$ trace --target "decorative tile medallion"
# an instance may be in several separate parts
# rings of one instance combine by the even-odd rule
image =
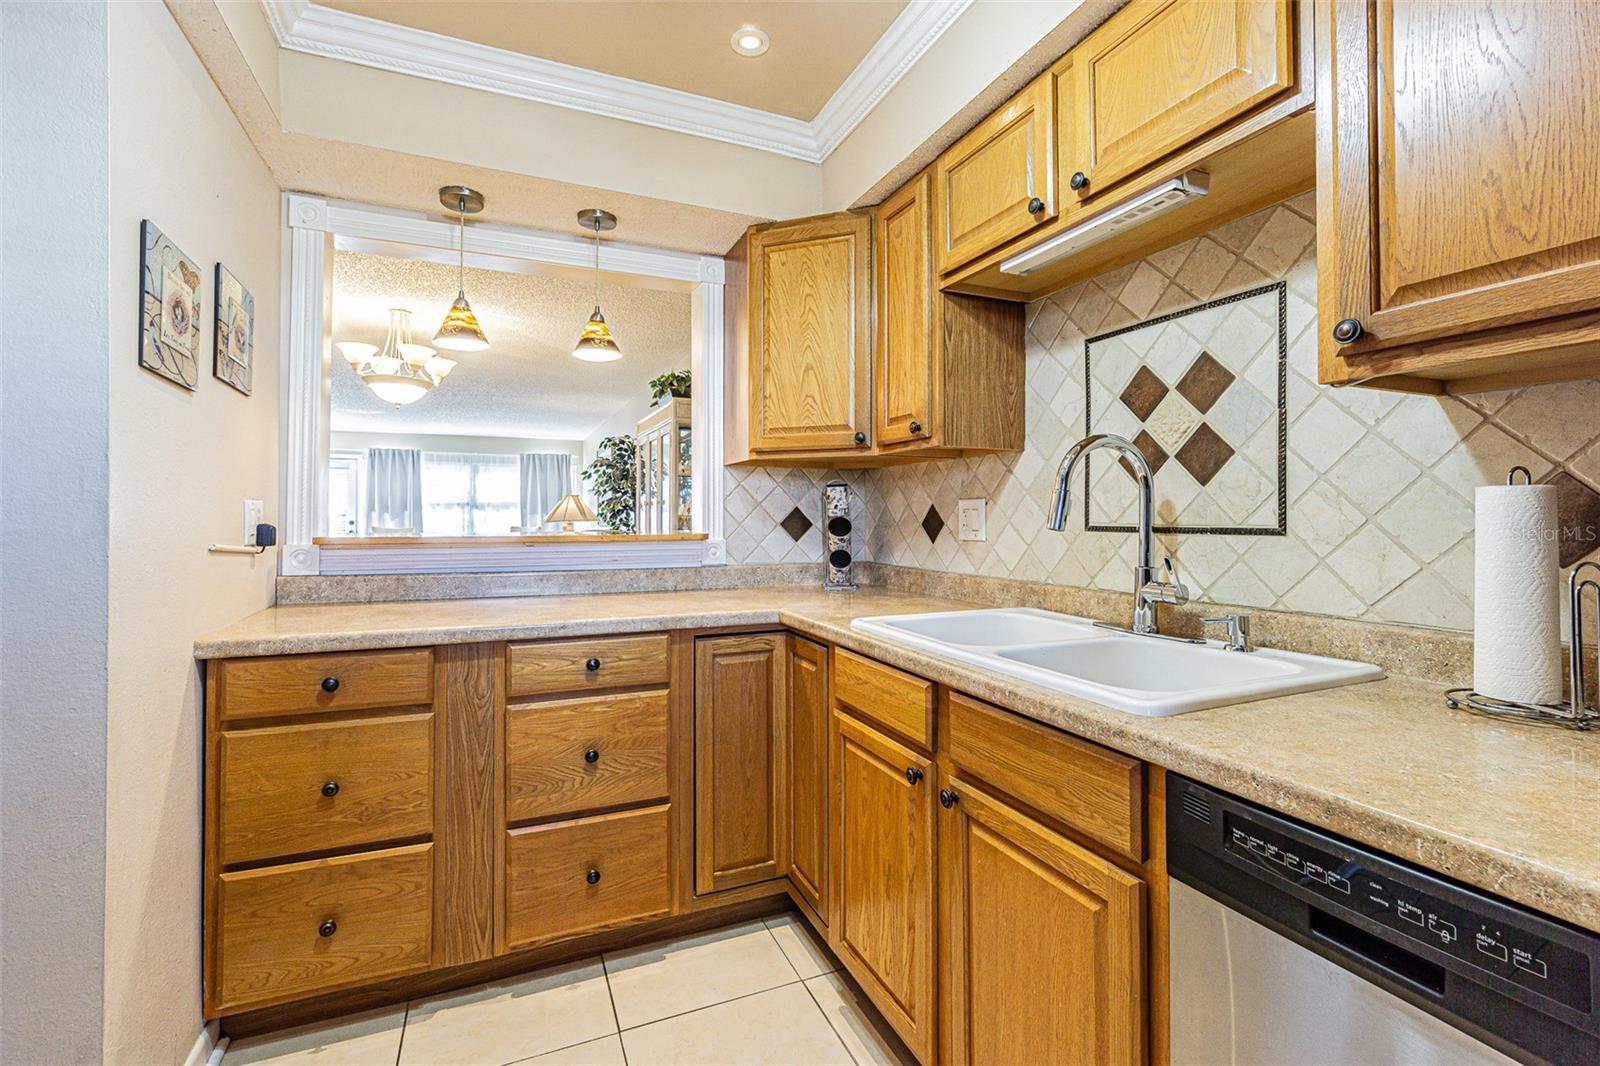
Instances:
[[[939,534],[945,527],[945,521],[934,506],[930,505],[923,519],[921,524],[930,542],[936,542]]]
[[[1287,285],[1279,281],[1088,338],[1085,342],[1086,432],[1123,435],[1135,443],[1155,473],[1156,512],[1172,522],[1155,528],[1160,532],[1285,535],[1287,510]],[[1085,521],[1089,530],[1124,532],[1134,490],[1130,480],[1115,474],[1094,478],[1092,466],[1085,476]]]
[[[779,524],[794,541],[799,541],[813,527],[813,522],[803,513],[799,507],[794,507]]]

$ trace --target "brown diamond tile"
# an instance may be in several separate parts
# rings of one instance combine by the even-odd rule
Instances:
[[[1145,366],[1141,366],[1123,389],[1120,397],[1122,401],[1140,421],[1144,421],[1167,395],[1170,389],[1155,373]]]
[[[813,522],[796,506],[780,523],[781,527],[797,542],[812,528]]]
[[[1202,413],[1207,413],[1235,379],[1236,375],[1221,364],[1207,351],[1203,350],[1176,385],[1177,391]]]
[[[1144,456],[1152,474],[1158,472],[1170,456],[1147,430],[1141,430],[1132,442],[1135,446]]]
[[[931,543],[935,542],[946,524],[934,505],[930,506],[921,524]]]
[[[1600,547],[1600,494],[1565,471],[1559,471],[1545,482],[1556,487],[1559,536],[1558,548],[1559,564],[1563,569],[1570,567]]]
[[[1207,424],[1202,423],[1175,454],[1177,461],[1203,486],[1207,485],[1234,454],[1235,449],[1230,445]]]

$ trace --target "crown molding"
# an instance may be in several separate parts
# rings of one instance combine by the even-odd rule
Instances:
[[[323,7],[306,0],[260,0],[281,48],[581,111],[757,149],[813,163],[821,163],[961,14],[973,0],[914,0],[897,17],[811,122],[733,103]]]

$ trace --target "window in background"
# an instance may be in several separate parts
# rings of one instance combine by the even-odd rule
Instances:
[[[423,534],[431,536],[508,536],[520,519],[521,490],[519,456],[512,455],[437,453],[423,452],[422,459]]]

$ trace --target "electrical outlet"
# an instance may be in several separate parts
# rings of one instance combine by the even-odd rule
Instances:
[[[958,541],[987,541],[987,524],[986,519],[987,499],[962,499],[958,501]]]
[[[263,521],[264,509],[264,501],[257,499],[245,499],[243,506],[243,537],[241,543],[247,546],[256,546],[256,527]]]

